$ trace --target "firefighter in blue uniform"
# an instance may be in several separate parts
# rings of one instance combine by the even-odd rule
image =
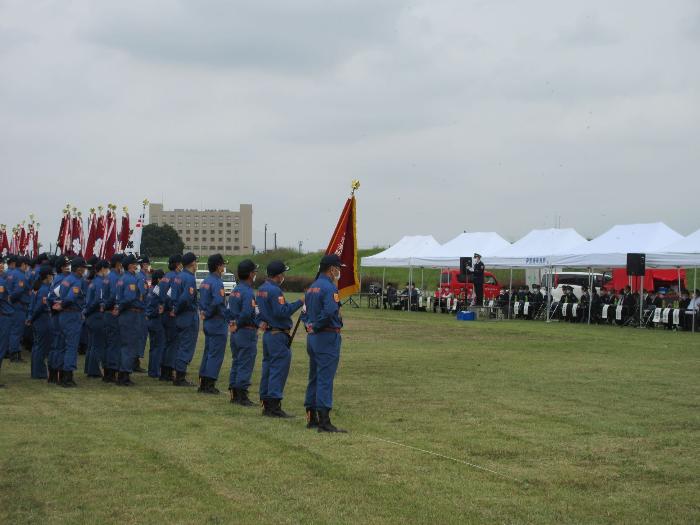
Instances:
[[[141,336],[139,342],[138,351],[134,366],[134,372],[145,372],[146,370],[141,367],[141,359],[144,359],[148,335],[148,324],[146,318],[144,317],[139,319],[140,323],[139,331]],[[148,256],[140,256],[137,261],[139,264],[139,269],[136,273],[137,278],[141,282],[144,289],[147,293],[151,283],[151,277],[150,260]]]
[[[134,369],[142,335],[140,331],[141,325],[141,320],[144,316],[145,302],[145,283],[137,277],[136,272],[138,263],[136,257],[129,255],[121,261],[125,271],[117,282],[116,297],[116,308],[118,312],[118,317],[121,347],[121,358],[119,371],[116,383],[121,386],[133,386],[130,376]]]
[[[284,412],[281,406],[283,394],[291,363],[290,334],[293,324],[291,316],[303,306],[303,300],[298,300],[288,304],[281,289],[288,266],[282,261],[274,260],[267,267],[267,280],[259,288],[257,294],[257,302],[260,313],[259,319],[265,330],[263,336],[263,355],[260,387],[259,392],[264,416],[284,418],[292,416]]]
[[[30,304],[27,313],[27,321],[29,320],[34,304],[34,297],[38,289],[38,285],[36,284],[39,280],[40,274],[42,267],[48,266],[49,258],[48,253],[40,253],[37,258],[32,260],[32,268],[29,272],[28,277],[30,288],[32,290]],[[32,356],[36,355],[39,351],[38,344],[35,334],[30,322],[27,322],[27,329],[31,337],[32,344],[31,351]],[[46,375],[44,375],[43,379],[46,379]]]
[[[13,307],[13,314],[10,335],[9,352],[11,361],[19,362],[23,360],[21,356],[21,343],[24,332],[28,309],[31,297],[31,289],[27,275],[29,267],[29,260],[25,257],[15,257],[15,263],[16,267],[12,270],[8,272],[7,279],[10,302]]]
[[[54,384],[58,384],[59,371],[62,366],[62,356],[64,351],[65,341],[61,330],[59,321],[60,315],[60,300],[59,295],[61,282],[70,274],[70,263],[66,256],[58,255],[54,261],[55,275],[51,283],[47,301],[51,310],[52,342],[48,360],[49,373],[48,374],[48,382]]]
[[[160,379],[165,341],[165,331],[163,322],[164,308],[164,303],[161,294],[160,283],[164,276],[164,271],[159,269],[154,271],[151,275],[151,282],[147,291],[145,311],[148,329],[150,344],[148,370],[148,376],[156,379]]]
[[[199,305],[205,338],[204,351],[199,371],[200,381],[199,392],[211,394],[220,394],[215,384],[218,378],[225,354],[228,331],[228,315],[226,307],[225,292],[221,276],[224,272],[225,262],[221,254],[213,254],[208,260],[209,276],[203,280],[200,289]]]
[[[105,339],[105,356],[103,364],[103,382],[117,382],[121,359],[121,346],[118,313],[116,307],[116,299],[117,283],[121,277],[123,266],[122,267],[123,254],[114,254],[110,261],[111,270],[103,281],[103,301],[104,312],[103,319]]]
[[[101,366],[104,365],[106,339],[105,341],[104,308],[104,290],[109,284],[108,276],[110,265],[107,261],[97,260],[93,269],[94,275],[88,286],[86,298],[85,317],[85,322],[88,332],[88,350],[85,360],[85,372],[87,376],[95,378],[102,377]]]
[[[42,266],[34,281],[32,302],[28,317],[28,324],[33,328],[34,344],[32,348],[31,369],[31,377],[35,379],[47,379],[47,360],[51,347],[53,333],[51,324],[49,304],[47,300],[54,271],[48,266]]]
[[[177,331],[177,351],[174,362],[175,374],[172,385],[179,386],[195,386],[186,379],[187,368],[191,361],[194,354],[199,330],[198,297],[195,275],[197,264],[197,258],[194,253],[188,252],[182,256],[183,270],[176,281],[175,286],[171,287],[171,296],[175,313],[175,320]]]
[[[11,321],[14,310],[9,301],[9,295],[7,286],[6,275],[4,268],[4,260],[0,258],[0,369],[8,349]],[[1,383],[0,387],[5,387]]]
[[[342,321],[337,283],[340,277],[341,268],[345,266],[336,254],[323,256],[319,268],[319,276],[308,289],[305,297],[307,312],[307,330],[311,348],[311,358],[309,380],[306,396],[308,422],[318,417],[318,432],[346,432],[337,428],[331,422],[329,414],[333,405],[333,383],[340,357]]]
[[[59,302],[56,309],[60,311],[59,324],[64,340],[64,345],[62,355],[63,363],[59,373],[59,381],[62,387],[76,387],[73,374],[77,367],[77,358],[83,321],[82,317],[85,304],[85,293],[83,275],[87,267],[85,260],[81,257],[75,257],[71,262],[71,273],[61,281],[59,292]]]
[[[170,257],[168,263],[169,270],[159,282],[159,295],[163,301],[164,313],[162,317],[164,329],[164,346],[160,377],[160,381],[173,381],[174,363],[177,350],[177,329],[175,321],[175,315],[172,298],[172,290],[173,286],[178,285],[180,280],[179,275],[182,270],[182,256],[178,254]]]
[[[231,338],[232,363],[229,381],[230,402],[248,407],[255,405],[249,398],[248,392],[251,382],[251,378],[257,353],[258,310],[254,296],[253,285],[256,279],[258,266],[252,260],[242,260],[237,267],[238,283],[230,295],[228,304]]]

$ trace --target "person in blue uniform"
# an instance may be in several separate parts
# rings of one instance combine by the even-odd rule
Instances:
[[[15,257],[15,268],[9,271],[6,278],[8,287],[10,303],[12,304],[14,312],[12,318],[9,347],[10,361],[19,362],[23,361],[21,354],[21,344],[26,324],[27,314],[31,297],[31,289],[27,275],[29,268],[29,260],[25,257]]]
[[[118,311],[118,318],[121,347],[121,358],[117,382],[118,386],[133,386],[134,384],[130,377],[134,369],[142,335],[140,330],[141,326],[141,320],[144,316],[145,304],[145,283],[137,277],[137,258],[129,254],[122,262],[125,271],[117,282],[116,295],[116,307]]]
[[[205,339],[204,351],[199,371],[200,381],[199,392],[211,394],[219,394],[216,384],[223,361],[226,347],[228,331],[228,315],[226,307],[225,291],[221,277],[225,267],[225,262],[221,254],[213,254],[208,260],[209,276],[204,279],[200,287],[199,305]]]
[[[51,311],[52,342],[48,360],[48,383],[53,384],[58,384],[59,372],[62,366],[62,358],[64,350],[65,342],[59,323],[60,315],[60,300],[59,295],[61,282],[70,275],[70,263],[66,256],[60,255],[55,257],[54,261],[55,275],[51,283],[47,299],[48,304]]]
[[[43,266],[34,279],[32,302],[28,315],[27,321],[33,332],[34,342],[32,349],[31,366],[31,378],[36,379],[47,379],[47,359],[51,349],[52,337],[52,329],[50,315],[50,310],[47,299],[53,277],[53,269],[48,266]]]
[[[83,320],[83,313],[86,297],[83,276],[87,268],[87,262],[81,257],[75,257],[71,262],[71,273],[60,283],[58,310],[60,311],[59,324],[65,342],[62,354],[63,358],[62,368],[59,372],[59,381],[62,387],[75,387],[74,372],[77,368],[77,358]]]
[[[306,396],[307,403],[313,402],[311,406],[307,406],[307,411],[315,411],[316,415],[307,413],[307,420],[312,419],[315,415],[318,419],[318,432],[346,432],[332,425],[329,414],[333,406],[333,384],[340,358],[342,319],[340,313],[340,303],[337,283],[341,274],[341,269],[345,266],[336,254],[323,256],[319,268],[319,276],[308,289],[305,297],[307,312],[307,330],[312,352],[309,379]]]
[[[4,267],[5,260],[0,259],[0,368],[7,352],[9,345],[9,340],[12,314],[14,314],[14,310],[9,301],[9,295],[6,278],[6,273]],[[0,387],[4,387],[4,384],[0,384]]]
[[[88,349],[85,361],[85,373],[88,377],[97,378],[102,377],[101,365],[104,365],[105,353],[104,301],[104,288],[109,285],[108,276],[110,265],[107,261],[98,259],[92,269],[93,276],[89,283],[86,297],[85,322],[88,332]]]
[[[145,372],[146,370],[141,367],[141,359],[144,359],[148,335],[148,324],[145,317],[140,319],[140,326],[139,330],[141,337],[139,341],[138,351],[134,365],[134,372]],[[139,264],[139,268],[136,274],[137,278],[142,284],[147,293],[151,283],[151,275],[150,260],[148,256],[142,256],[136,259]]]
[[[160,283],[164,276],[164,271],[159,269],[154,271],[151,275],[150,285],[147,291],[145,312],[147,321],[150,344],[148,368],[148,376],[156,379],[160,378],[165,341],[165,331],[162,318],[164,314],[164,303],[161,294]]]
[[[172,299],[172,287],[180,282],[179,275],[182,270],[182,256],[178,254],[170,257],[168,263],[169,270],[159,282],[159,295],[163,301],[164,309],[164,313],[162,317],[164,329],[164,348],[159,381],[173,381],[174,364],[177,348],[177,328],[176,328],[174,307]]]
[[[281,404],[291,362],[290,333],[293,326],[292,315],[303,306],[303,299],[288,303],[281,288],[285,278],[285,273],[290,269],[283,261],[275,260],[267,265],[267,279],[259,288],[257,294],[257,302],[260,313],[259,319],[265,330],[263,336],[263,355],[260,387],[259,392],[264,416],[281,418],[292,417],[282,409]]]
[[[123,269],[122,261],[123,259],[123,254],[116,254],[111,257],[110,263],[111,269],[108,275],[103,280],[103,301],[104,312],[103,319],[105,339],[105,356],[103,364],[103,381],[109,383],[117,382],[121,359],[121,346],[118,313],[116,306],[116,299],[117,283],[121,277]]]
[[[177,351],[174,362],[175,374],[173,381],[173,386],[193,386],[195,385],[186,379],[187,368],[191,361],[195,351],[199,328],[198,303],[198,294],[195,276],[197,265],[197,258],[194,253],[188,252],[182,256],[183,269],[171,290],[177,333]]]
[[[35,286],[39,279],[42,267],[48,266],[49,258],[48,253],[42,253],[32,260],[31,269],[28,274],[29,285],[32,292],[31,295],[30,305],[27,312],[27,321],[30,315],[34,305],[34,297],[39,289]],[[26,330],[29,334],[31,339],[31,355],[34,356],[39,352],[38,345],[33,328],[30,322],[27,322]]]
[[[230,294],[228,303],[231,340],[232,363],[229,379],[229,390],[231,403],[247,407],[254,406],[248,394],[257,351],[258,309],[255,299],[253,286],[256,279],[258,266],[251,260],[246,259],[240,262],[237,269],[238,279],[238,284]]]

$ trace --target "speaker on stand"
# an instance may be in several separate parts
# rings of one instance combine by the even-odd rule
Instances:
[[[627,275],[633,277],[640,277],[639,298],[639,309],[640,329],[643,324],[643,304],[644,282],[644,278],[646,271],[645,254],[641,253],[627,253]]]

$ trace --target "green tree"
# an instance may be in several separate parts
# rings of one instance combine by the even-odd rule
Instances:
[[[174,254],[181,254],[184,249],[184,243],[175,229],[168,225],[159,226],[155,224],[150,224],[143,227],[141,246],[141,253],[150,257],[167,257]]]

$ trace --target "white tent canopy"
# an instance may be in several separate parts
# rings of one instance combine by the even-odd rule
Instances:
[[[646,253],[646,259],[647,265],[652,266],[696,267],[700,266],[700,230],[699,230],[686,237],[676,241],[665,247],[659,252]]]
[[[469,233],[465,232],[437,248],[431,253],[425,256],[417,257],[413,260],[416,266],[449,267],[458,267],[460,258],[466,256],[471,256],[475,253],[479,253],[484,257],[497,252],[511,245],[510,243],[494,232],[473,232]]]
[[[570,227],[563,229],[550,229],[534,230],[513,244],[490,256],[483,254],[485,264],[489,267],[522,268],[539,268],[551,266],[551,259],[555,256],[566,253],[587,240]]]
[[[684,237],[663,223],[658,223],[621,225],[617,225],[589,242],[584,242],[568,251],[559,251],[560,255],[553,257],[551,261],[553,266],[594,267],[626,267],[628,253],[651,253],[661,251],[672,243],[679,241]]]
[[[368,267],[403,267],[420,266],[414,263],[414,259],[434,253],[440,246],[433,236],[429,235],[427,236],[417,235],[415,236],[405,236],[389,248],[377,254],[370,256],[361,258],[361,266]]]

